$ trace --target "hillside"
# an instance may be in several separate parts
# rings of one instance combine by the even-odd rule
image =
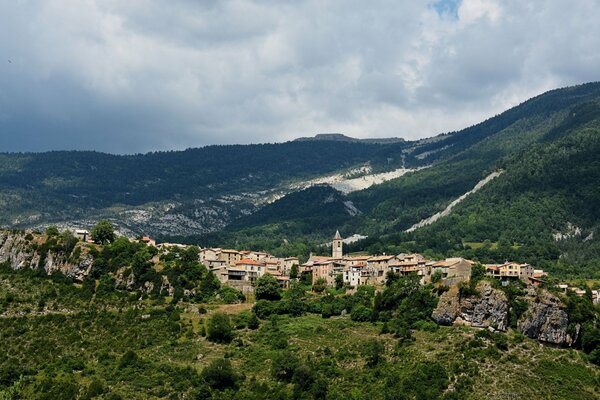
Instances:
[[[90,226],[103,217],[113,219],[124,233],[137,234],[145,233],[188,234],[208,232],[220,229],[236,217],[253,212],[262,203],[292,191],[295,183],[347,170],[368,164],[373,171],[392,169],[402,165],[401,157],[392,158],[385,145],[358,143],[302,142],[241,146],[214,146],[177,152],[161,152],[142,155],[120,156],[91,152],[54,152],[34,154],[0,154],[0,225],[17,228],[42,226],[52,223],[61,225]]]
[[[0,399],[157,399],[161,398],[232,399],[429,399],[479,399],[491,396],[525,398],[600,399],[600,331],[596,324],[598,313],[588,298],[514,285],[505,289],[481,277],[474,293],[463,295],[458,288],[422,286],[416,277],[396,277],[375,293],[374,287],[364,286],[352,293],[343,290],[313,291],[302,279],[288,290],[273,289],[281,299],[241,302],[244,298],[234,289],[222,286],[197,260],[197,249],[172,249],[156,258],[156,249],[121,238],[106,246],[77,242],[69,246],[68,232],[57,236],[2,232],[0,248],[0,335],[4,347],[0,355]],[[494,312],[489,329],[437,325],[445,322],[454,304],[464,315]]]
[[[421,145],[420,150],[437,148],[429,157],[434,158],[452,148],[455,153],[437,161],[431,167],[409,173],[401,177],[340,198],[340,202],[350,201],[362,214],[344,216],[344,223],[327,219],[328,211],[308,210],[303,219],[296,211],[293,220],[281,213],[278,225],[287,227],[277,232],[290,241],[297,239],[295,227],[320,216],[323,220],[311,231],[303,230],[303,234],[333,232],[338,228],[346,235],[357,234],[369,235],[369,239],[351,246],[349,250],[373,252],[428,251],[441,255],[460,254],[484,261],[524,260],[566,274],[598,277],[599,243],[600,238],[597,232],[599,217],[596,204],[600,204],[600,167],[597,155],[600,135],[600,84],[589,84],[549,92],[476,126],[438,138],[437,142]],[[411,226],[440,212],[462,196],[466,198],[453,208],[450,214],[431,225],[405,233]],[[249,227],[257,233],[257,222],[250,217],[243,217],[229,228],[235,231],[230,237],[248,237]],[[501,176],[491,181],[476,193],[466,196],[483,178],[499,170],[505,171]],[[306,200],[291,205],[287,206],[302,209]],[[575,238],[568,235],[569,229],[576,229],[578,233]],[[481,246],[484,241],[492,242],[494,248]],[[566,234],[563,240],[554,240],[562,233]],[[495,247],[498,242],[502,245],[500,251]]]

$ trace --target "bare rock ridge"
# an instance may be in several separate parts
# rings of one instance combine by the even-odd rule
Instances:
[[[12,269],[38,268],[42,268],[49,274],[59,271],[68,277],[77,281],[82,281],[89,273],[92,267],[93,262],[93,258],[85,249],[81,244],[77,244],[70,255],[61,250],[49,248],[45,249],[38,245],[35,240],[22,233],[0,232],[0,264],[7,263]]]
[[[493,330],[504,331],[508,330],[509,310],[509,303],[503,291],[493,288],[489,282],[482,281],[477,286],[478,295],[461,298],[458,288],[454,287],[441,295],[437,306],[432,313],[432,318],[441,325],[462,325]],[[537,290],[530,286],[527,291],[527,295],[523,297],[528,307],[517,323],[517,330],[529,337],[546,343],[563,346],[572,346],[577,340],[580,328],[575,326],[574,332],[569,332],[569,318],[560,299],[544,290]]]

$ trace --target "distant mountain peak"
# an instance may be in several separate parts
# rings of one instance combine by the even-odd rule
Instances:
[[[330,141],[353,142],[371,143],[386,144],[400,142],[406,141],[402,138],[395,137],[387,138],[372,138],[362,139],[350,137],[345,135],[341,133],[319,133],[312,137],[301,137],[294,140],[295,141]]]

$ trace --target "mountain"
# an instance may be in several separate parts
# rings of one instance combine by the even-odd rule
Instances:
[[[368,239],[350,246],[351,251],[389,252],[414,251],[428,252],[438,255],[462,255],[488,262],[515,259],[532,262],[558,273],[583,276],[600,276],[597,266],[600,261],[599,222],[600,182],[600,84],[594,83],[547,92],[484,122],[461,131],[439,136],[428,142],[412,143],[402,149],[404,160],[414,167],[427,159],[427,168],[412,171],[396,179],[339,198],[339,203],[350,202],[362,213],[343,216],[344,223],[328,219],[329,210],[306,209],[304,218],[296,212],[292,219],[284,213],[269,216],[271,221],[277,220],[279,229],[273,232],[274,224],[269,224],[270,231],[290,241],[298,240],[294,226],[305,226],[307,222],[321,218],[311,231],[301,229],[302,235],[319,234],[321,242],[338,228],[346,235],[357,234],[369,235]],[[229,237],[233,245],[253,239],[247,233],[261,231],[254,218],[242,217],[232,227]],[[410,227],[446,209],[452,202],[454,206],[448,215],[408,233]],[[302,209],[307,200],[303,200],[287,207]],[[277,202],[268,208],[272,211],[278,209]],[[494,173],[495,179],[483,180]],[[476,186],[480,189],[468,195]]]
[[[344,235],[361,234],[369,238],[350,246],[350,250],[378,252],[423,251],[438,255],[460,254],[483,260],[500,260],[516,257],[572,274],[597,275],[596,263],[600,258],[598,224],[599,185],[598,146],[600,111],[600,83],[590,83],[546,92],[479,124],[460,130],[417,141],[394,139],[359,140],[340,134],[322,134],[285,143],[241,146],[211,146],[183,151],[120,156],[92,152],[59,152],[0,155],[0,223],[12,228],[38,228],[51,224],[88,227],[101,218],[111,218],[125,234],[136,235],[146,232],[160,239],[240,247],[252,245],[279,253],[310,250],[325,242],[338,227]],[[442,218],[430,218],[446,209]],[[496,179],[483,180],[495,172]],[[406,233],[414,225],[423,226]]]
[[[353,138],[340,133],[322,133],[316,135],[312,137],[303,137],[295,139],[294,141],[337,141],[359,143],[375,143],[380,144],[401,143],[405,142],[405,139],[401,138],[394,137],[390,138],[369,138],[363,139]]]
[[[377,172],[397,168],[403,163],[399,154],[391,154],[388,146],[378,144],[334,142],[295,142],[241,146],[216,146],[172,152],[159,152],[140,155],[119,156],[92,152],[59,152],[16,154],[0,154],[0,224],[14,228],[42,227],[49,224],[72,226],[89,226],[102,217],[114,220],[122,232],[132,234],[193,234],[211,232],[222,228],[237,217],[254,212],[258,206],[295,190],[303,183],[312,179],[368,167],[369,171]]]

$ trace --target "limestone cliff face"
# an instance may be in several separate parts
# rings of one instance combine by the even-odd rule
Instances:
[[[477,289],[480,295],[460,298],[458,288],[454,287],[441,295],[437,307],[432,314],[432,318],[438,323],[444,325],[464,325],[501,331],[506,331],[508,327],[509,304],[505,295],[501,290],[494,289],[489,282],[482,281],[478,284]],[[569,329],[569,318],[560,299],[544,290],[540,290],[530,287],[522,298],[527,302],[528,307],[517,323],[517,330],[529,337],[547,343],[563,346],[572,346],[579,336],[580,326]]]
[[[546,292],[540,292],[534,296],[530,294],[526,298],[528,302],[528,309],[518,322],[518,330],[531,338],[536,338],[540,341],[553,344],[571,346],[576,341],[579,334],[580,327],[576,326],[573,332],[569,332],[568,328],[569,322],[568,316],[560,299]]]
[[[0,233],[0,263],[4,263],[8,262],[12,269],[36,268],[40,263],[42,256],[36,248],[31,239],[24,234],[4,231]],[[63,252],[57,251],[47,251],[41,265],[48,274],[58,271],[77,281],[82,281],[92,269],[93,259],[84,248],[81,243],[77,244],[82,250],[79,257],[74,260],[69,260],[68,255]]]
[[[505,295],[502,291],[493,288],[490,283],[483,281],[476,286],[480,296],[471,296],[464,298],[460,298],[457,287],[453,287],[448,291],[442,294],[439,300],[437,308],[433,311],[432,317],[437,323],[445,325],[466,325],[483,328],[490,328],[494,330],[506,331],[508,324],[508,302]]]

